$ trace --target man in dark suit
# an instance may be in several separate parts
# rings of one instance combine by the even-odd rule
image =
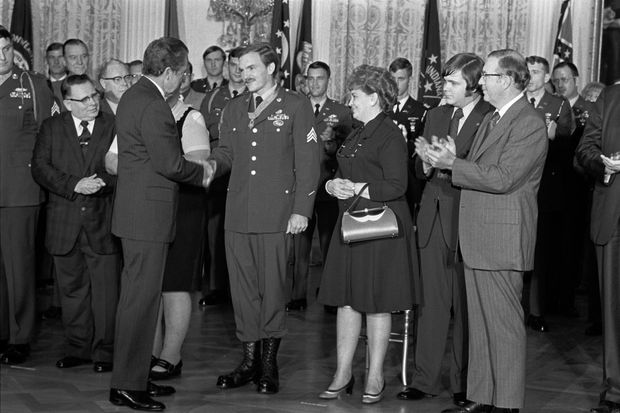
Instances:
[[[545,90],[544,85],[550,80],[549,65],[546,59],[538,56],[530,56],[526,58],[531,78],[526,89],[526,98],[540,113],[546,122],[549,141],[549,147],[538,194],[539,217],[534,270],[531,274],[529,296],[529,315],[526,322],[531,329],[541,332],[548,332],[548,326],[544,318],[545,310],[561,312],[565,314],[574,313],[574,277],[568,276],[574,270],[567,266],[566,256],[572,240],[570,229],[573,225],[567,206],[571,203],[570,192],[574,148],[571,144],[571,134],[574,128],[572,113],[569,102],[561,96],[552,95]]]
[[[116,122],[119,152],[118,161],[118,176],[112,221],[112,232],[121,238],[124,262],[121,278],[121,289],[116,321],[114,367],[111,384],[110,399],[112,403],[142,410],[163,410],[165,406],[149,397],[174,393],[174,387],[157,385],[147,382],[161,292],[163,275],[169,245],[175,235],[175,219],[178,195],[178,183],[201,185],[207,174],[204,167],[187,161],[183,158],[176,124],[170,108],[165,99],[179,87],[188,64],[188,49],[179,39],[166,37],[152,41],[146,49],[143,61],[143,77],[123,95],[119,104]]]
[[[336,151],[352,129],[352,123],[353,119],[349,108],[327,97],[327,92],[331,71],[329,66],[325,62],[318,61],[312,63],[308,66],[306,80],[310,101],[314,110],[316,132],[319,137],[322,148],[321,153],[321,173],[313,213],[306,230],[294,237],[295,250],[293,268],[293,286],[292,299],[287,305],[287,310],[301,310],[307,307],[307,291],[312,240],[315,227],[318,227],[319,242],[324,263],[332,234],[338,217],[338,206],[337,199],[327,194],[324,187],[325,183],[334,177],[337,168]]]
[[[467,316],[465,282],[462,263],[457,254],[458,208],[461,189],[452,185],[450,171],[433,169],[429,164],[424,164],[421,158],[424,146],[444,140],[449,136],[454,139],[456,146],[456,157],[466,158],[482,118],[494,108],[482,99],[482,91],[479,82],[484,61],[474,54],[462,53],[454,56],[446,63],[443,74],[444,82],[443,96],[447,104],[427,111],[423,136],[416,145],[421,153],[416,158],[416,172],[419,178],[427,180],[417,218],[417,223],[422,283],[422,301],[418,311],[417,334],[414,362],[414,370],[411,387],[398,394],[399,399],[416,400],[437,395],[441,390],[441,369],[451,318],[453,318],[453,331],[451,352],[450,384],[455,404],[464,405],[466,398],[467,357]]]
[[[312,214],[319,174],[320,157],[318,137],[314,129],[314,117],[308,99],[297,93],[277,86],[279,59],[275,51],[269,44],[259,43],[247,47],[240,54],[240,66],[243,78],[250,93],[231,100],[224,111],[220,127],[220,144],[212,153],[210,163],[217,174],[231,173],[226,204],[225,241],[232,299],[238,338],[243,343],[244,353],[243,361],[233,372],[219,377],[217,384],[220,388],[235,388],[258,378],[258,392],[266,394],[279,392],[279,377],[277,363],[277,354],[281,339],[286,334],[285,287],[288,253],[292,243],[291,235],[299,234],[307,228],[309,218]]]
[[[397,101],[392,110],[388,114],[399,126],[406,137],[410,162],[407,196],[408,203],[413,217],[415,217],[421,198],[425,180],[420,180],[414,173],[415,168],[413,159],[415,155],[415,141],[422,131],[426,111],[426,107],[420,102],[412,98],[409,94],[409,90],[410,80],[413,72],[413,68],[409,60],[399,57],[392,62],[389,66],[389,70],[397,85],[398,91]]]
[[[110,59],[104,63],[99,74],[99,82],[104,91],[103,95],[104,99],[101,100],[101,111],[110,114],[115,115],[121,98],[130,85],[131,76],[127,64],[117,59]]]
[[[30,346],[35,324],[35,237],[41,204],[44,200],[44,194],[32,178],[30,166],[36,133],[42,121],[53,114],[54,98],[45,78],[34,73],[24,71],[14,65],[13,46],[11,35],[4,27],[0,26],[0,298],[0,361],[4,364],[22,364],[30,354]]]
[[[620,314],[618,310],[620,298],[620,126],[620,84],[615,84],[603,90],[596,103],[594,111],[589,117],[583,137],[577,149],[577,157],[580,163],[596,180],[593,198],[590,235],[596,246],[603,318],[604,353],[603,379],[604,389],[600,398],[600,406],[590,411],[596,413],[620,413],[620,326]]]
[[[111,371],[115,316],[118,294],[118,281],[120,265],[119,247],[110,230],[113,193],[115,179],[105,172],[103,158],[114,136],[114,116],[98,112],[100,95],[87,75],[70,75],[63,83],[62,93],[68,112],[48,119],[43,123],[38,135],[33,154],[32,167],[33,178],[49,193],[47,209],[46,247],[54,258],[67,343],[65,356],[55,364],[60,368],[71,368],[94,360],[94,371],[99,372]]]
[[[452,183],[461,188],[459,215],[459,243],[464,261],[469,329],[469,360],[467,382],[467,398],[472,401],[461,407],[445,410],[446,413],[517,412],[524,405],[526,350],[526,335],[521,300],[524,273],[533,267],[537,214],[536,198],[548,145],[545,121],[522,94],[530,77],[524,57],[512,49],[491,51],[484,65],[480,81],[485,99],[496,108],[496,112],[487,114],[482,122],[466,159],[456,158],[456,148],[451,138],[446,145],[434,145],[426,149],[426,161],[437,169],[452,169]]]
[[[205,255],[205,275],[203,283],[203,297],[198,301],[201,306],[215,305],[228,300],[230,296],[228,274],[224,244],[224,223],[226,198],[229,174],[225,174],[214,179],[209,188],[209,195],[207,199],[207,239]],[[210,145],[212,149],[219,145],[219,125],[223,110],[230,100],[246,92],[246,88],[239,67],[239,58],[242,48],[238,47],[229,52],[228,65],[229,83],[208,92],[202,102],[200,109],[209,132]]]

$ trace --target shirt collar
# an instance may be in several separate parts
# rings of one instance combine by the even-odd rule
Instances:
[[[569,100],[570,106],[573,107],[579,98],[579,95],[576,95],[576,96],[570,99]]]
[[[503,106],[503,107],[496,109],[496,112],[499,114],[500,118],[507,112],[510,107],[520,99],[522,98],[524,94],[520,93],[510,101]]]
[[[82,120],[75,117],[72,112],[72,114],[71,114],[73,121],[78,137],[82,132],[82,128],[81,124]],[[95,120],[94,119],[90,121],[88,121],[88,125],[87,127],[90,133],[92,134],[93,129]]]
[[[461,109],[463,113],[463,117],[461,118],[461,122],[464,122],[471,113],[482,97],[478,96],[475,99],[462,108]],[[453,115],[456,110],[458,110],[456,106],[453,111]]]
[[[316,104],[319,104],[319,110],[321,110],[327,100],[327,96],[323,96],[322,100],[319,101],[315,100],[311,97],[310,99],[313,109],[314,109]]]
[[[165,99],[165,93],[163,89],[152,79],[147,75],[148,76],[142,76],[144,77],[154,84],[157,88],[163,98]]]
[[[264,101],[271,97],[275,92],[278,85],[276,82],[273,86],[262,94],[259,94],[255,92],[253,94],[254,98],[256,98],[256,96],[260,96],[263,100]]]

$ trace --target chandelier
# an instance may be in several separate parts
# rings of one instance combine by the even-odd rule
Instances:
[[[228,23],[224,34],[220,37],[219,42],[223,45],[233,47],[239,45],[245,46],[256,40],[266,40],[267,30],[265,27],[255,27],[253,33],[252,29],[256,24],[258,20],[270,14],[273,8],[274,0],[211,0],[210,5],[210,10],[216,20],[224,21]],[[260,24],[257,26],[265,26],[265,24]]]

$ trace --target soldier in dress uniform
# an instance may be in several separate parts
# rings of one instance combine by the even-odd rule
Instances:
[[[32,337],[35,320],[35,236],[41,203],[44,201],[44,194],[32,178],[30,164],[36,135],[40,124],[51,115],[55,106],[52,92],[43,76],[22,70],[13,64],[13,46],[10,33],[0,25],[0,302],[0,361],[5,364],[19,364],[26,360],[30,352],[29,343]]]
[[[229,173],[217,178],[211,183],[207,200],[207,239],[205,255],[205,272],[203,288],[203,296],[199,301],[199,305],[204,306],[218,304],[229,299],[229,285],[224,246],[224,219]],[[219,125],[222,112],[230,100],[247,91],[239,67],[239,58],[242,48],[238,47],[229,52],[228,63],[229,82],[207,93],[201,104],[200,111],[204,117],[209,134],[211,148],[217,147],[219,143]]]
[[[225,230],[225,245],[238,338],[243,342],[244,360],[233,372],[219,377],[217,385],[222,388],[238,387],[259,378],[257,392],[266,394],[275,393],[280,389],[276,358],[281,339],[285,334],[285,281],[289,248],[293,246],[291,234],[298,234],[305,230],[312,212],[319,177],[320,149],[314,126],[314,116],[308,99],[298,93],[279,87],[276,78],[280,60],[274,49],[268,44],[249,45],[241,52],[240,67],[244,81],[250,93],[231,100],[225,108],[220,125],[220,144],[214,150],[209,161],[217,176],[231,171],[226,207]]]

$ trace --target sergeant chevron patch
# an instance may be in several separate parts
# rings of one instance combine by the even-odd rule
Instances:
[[[307,143],[312,142],[310,141],[318,142],[317,139],[317,135],[313,127],[312,127],[310,131],[308,132],[307,137]]]

